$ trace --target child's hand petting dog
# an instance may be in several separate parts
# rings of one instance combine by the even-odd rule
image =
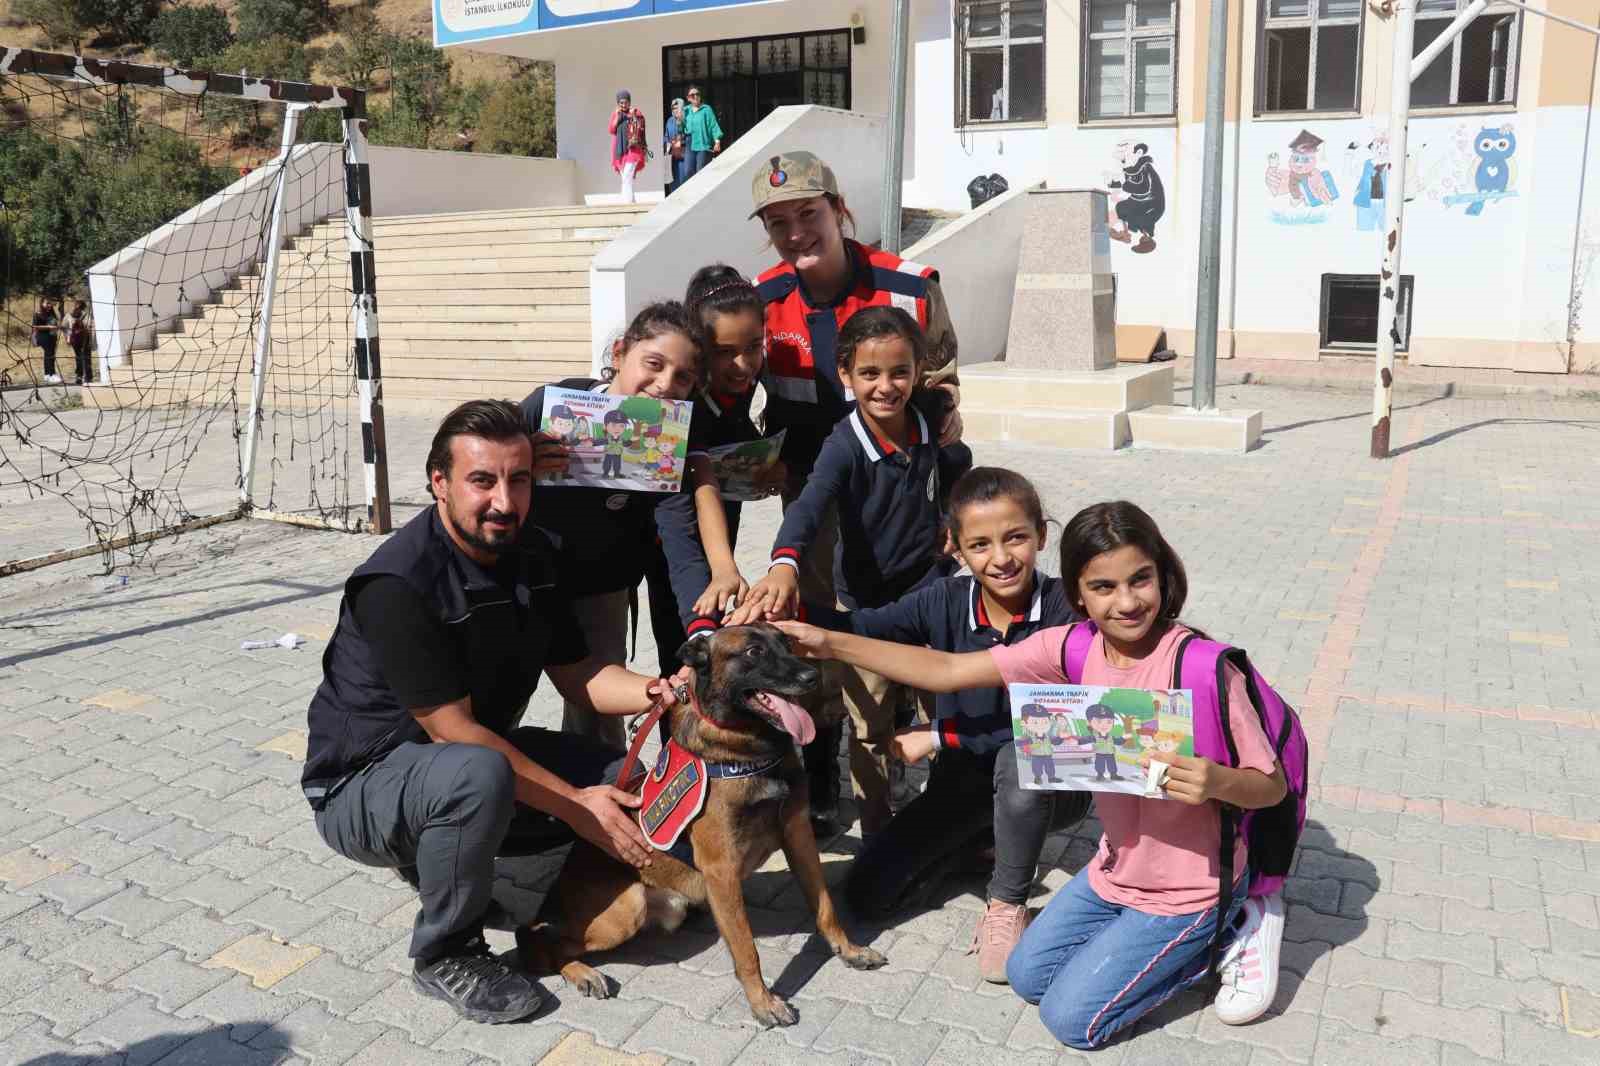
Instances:
[[[711,580],[693,606],[694,612],[698,615],[712,617],[720,616],[731,599],[742,603],[749,590],[749,586],[737,569],[721,574],[713,572]]]
[[[724,625],[739,625],[793,618],[799,608],[798,575],[794,568],[785,564],[775,564],[761,581],[749,588],[747,596],[725,621]]]
[[[834,658],[830,644],[830,633],[826,630],[804,623],[793,621],[780,621],[773,624],[788,638],[792,650],[802,658],[813,659],[829,659]]]

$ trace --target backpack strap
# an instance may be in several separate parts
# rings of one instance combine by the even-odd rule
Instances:
[[[1097,628],[1093,622],[1086,620],[1071,624],[1062,647],[1062,671],[1069,684],[1080,684],[1086,662]]]
[[[1201,639],[1191,633],[1182,638],[1175,661],[1173,687],[1191,690],[1195,712],[1194,729],[1197,754],[1207,753],[1227,766],[1237,766],[1239,757],[1230,722],[1226,670],[1228,663],[1244,655],[1239,650],[1218,642]],[[1231,910],[1236,874],[1234,867],[1235,843],[1241,820],[1240,812],[1229,804],[1219,804],[1219,892],[1214,929],[1209,948],[1209,971],[1217,977],[1224,940],[1229,930],[1227,917]]]

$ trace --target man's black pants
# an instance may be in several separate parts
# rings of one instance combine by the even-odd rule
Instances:
[[[415,959],[431,962],[481,932],[482,919],[490,901],[496,855],[535,855],[573,842],[572,829],[554,817],[515,803],[513,771],[506,757],[493,749],[466,743],[406,743],[363,769],[334,794],[314,817],[319,834],[334,851],[364,865],[400,869],[414,867],[421,904],[408,954]],[[535,727],[514,729],[506,739],[537,764],[578,788],[613,782],[624,754],[593,739]]]

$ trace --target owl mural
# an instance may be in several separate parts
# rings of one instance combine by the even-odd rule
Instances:
[[[1481,214],[1487,198],[1481,194],[1502,194],[1508,191],[1510,180],[1510,161],[1515,153],[1517,143],[1515,133],[1510,125],[1495,129],[1487,128],[1479,130],[1474,143],[1474,150],[1479,160],[1474,176],[1476,187],[1481,198],[1468,205],[1465,213],[1471,217]]]

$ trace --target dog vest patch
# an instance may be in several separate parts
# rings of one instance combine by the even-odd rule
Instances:
[[[669,741],[662,749],[655,765],[644,781],[638,818],[640,826],[650,844],[658,851],[671,851],[684,830],[702,810],[707,794],[707,769],[704,760],[689,753],[674,741]]]

